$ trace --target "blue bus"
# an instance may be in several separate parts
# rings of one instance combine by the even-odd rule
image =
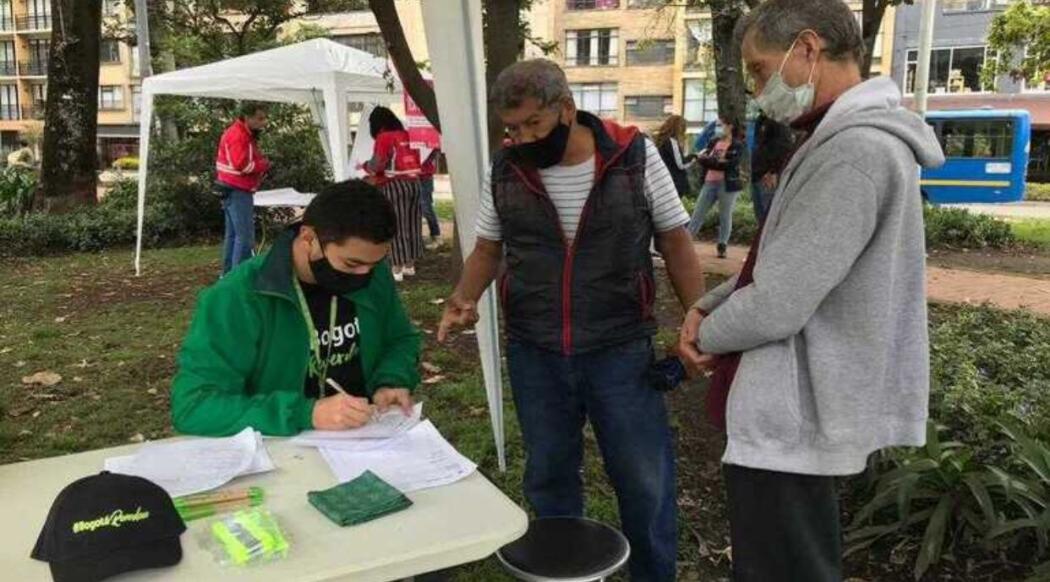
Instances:
[[[1029,112],[1022,110],[973,109],[933,111],[927,112],[926,121],[934,128],[947,160],[942,167],[935,169],[923,169],[921,177],[921,188],[925,199],[934,204],[1015,202],[1023,200],[1030,145],[1031,125]]]

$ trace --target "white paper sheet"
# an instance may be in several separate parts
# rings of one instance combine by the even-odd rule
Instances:
[[[269,471],[276,468],[262,442],[261,435],[249,427],[236,435],[224,438],[196,438],[167,443],[147,443],[134,455],[105,459],[104,468],[112,472],[140,476],[152,481],[164,489],[173,497],[208,491],[219,487],[238,476]]]
[[[364,426],[354,429],[339,431],[304,431],[290,441],[297,446],[344,448],[358,450],[371,447],[363,447],[352,444],[345,446],[354,441],[365,439],[386,439],[406,433],[421,422],[422,410],[422,403],[415,403],[411,416],[406,416],[399,408],[388,410]]]
[[[403,435],[383,442],[379,448],[362,451],[353,451],[328,448],[319,448],[320,452],[340,483],[349,481],[359,476],[366,470],[370,470],[387,482],[405,493],[450,484],[468,476],[476,470],[476,465],[461,454],[444,439],[428,419],[422,422]]]

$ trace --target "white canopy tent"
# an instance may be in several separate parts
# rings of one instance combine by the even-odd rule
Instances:
[[[400,98],[402,90],[395,74],[390,80],[386,61],[322,38],[199,67],[151,77],[143,83],[138,210],[138,239],[135,258],[136,274],[140,273],[141,245],[153,96],[163,94],[300,103],[308,105],[321,130],[321,140],[337,181],[351,176],[347,152],[348,135],[346,102],[382,103]],[[487,115],[480,0],[449,0],[422,4],[436,94],[442,123],[443,147],[450,169],[461,248],[466,256],[475,244],[474,227],[482,181],[488,164]],[[506,470],[501,366],[497,304],[494,289],[490,288],[479,303],[480,319],[476,331],[499,469]]]
[[[450,171],[459,239],[464,259],[475,246],[475,224],[482,184],[489,162],[487,132],[487,104],[481,14],[481,0],[445,0],[421,3],[442,130],[442,143]],[[476,330],[492,426],[500,470],[506,470],[503,412],[501,359],[499,345],[498,306],[494,287],[489,287],[479,302],[478,308],[480,317]]]
[[[136,274],[141,273],[141,251],[153,103],[156,95],[174,95],[302,104],[308,106],[319,129],[324,151],[337,181],[348,179],[348,102],[383,103],[400,100],[402,89],[396,75],[391,73],[386,60],[326,39],[316,39],[193,68],[179,70],[147,78],[142,86],[140,141],[140,170],[138,178],[138,225],[135,261]]]

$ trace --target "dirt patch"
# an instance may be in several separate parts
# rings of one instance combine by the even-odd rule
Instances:
[[[218,280],[218,263],[188,266],[182,268],[164,269],[162,273],[146,273],[139,277],[130,274],[117,278],[110,278],[88,271],[77,272],[69,275],[67,289],[61,294],[63,310],[69,315],[85,313],[115,305],[159,300],[175,302],[195,301],[198,291]]]
[[[1028,249],[1002,251],[954,251],[930,250],[928,257],[928,265],[953,269],[987,272],[998,272],[1022,275],[1037,278],[1050,280],[1050,255],[1043,251],[1035,251]]]

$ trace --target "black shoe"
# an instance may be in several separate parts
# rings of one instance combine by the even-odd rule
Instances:
[[[727,246],[724,244],[718,244],[717,246],[718,258],[723,259],[727,258]]]

